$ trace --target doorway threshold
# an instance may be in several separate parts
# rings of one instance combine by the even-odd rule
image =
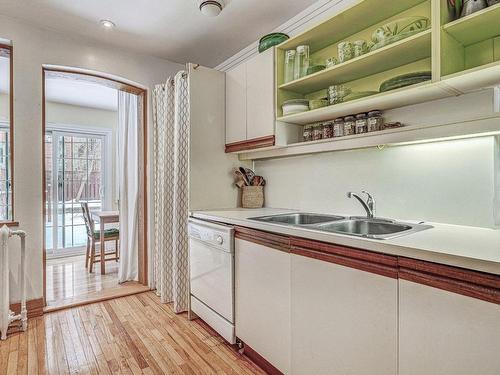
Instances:
[[[51,305],[44,307],[44,313],[47,313],[80,306],[104,301],[150,291],[149,287],[141,284],[138,282],[133,281],[120,284],[115,287],[87,294],[80,297],[75,297],[70,300],[55,301]]]

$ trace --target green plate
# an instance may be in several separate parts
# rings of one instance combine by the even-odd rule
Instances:
[[[396,89],[427,81],[431,80],[432,76],[430,71],[426,71],[424,72],[418,72],[410,73],[394,77],[382,83],[380,87],[380,92],[384,92]]]
[[[289,39],[289,35],[282,33],[272,33],[267,35],[266,35],[260,39],[259,44],[259,53],[261,53],[270,48],[276,45],[278,45],[285,41]]]

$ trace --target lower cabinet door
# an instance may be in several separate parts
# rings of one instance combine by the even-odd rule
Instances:
[[[240,239],[235,239],[235,305],[236,313],[235,318],[236,336],[284,374],[290,374],[290,254],[274,249]]]
[[[400,280],[400,370],[399,375],[500,375],[500,305],[495,304],[404,280]]]
[[[398,309],[398,280],[326,262],[292,254],[291,279],[292,374],[297,375],[330,375],[334,374],[349,375],[397,375]],[[423,372],[419,375],[430,375],[434,373]]]

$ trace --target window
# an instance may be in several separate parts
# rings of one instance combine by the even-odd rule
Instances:
[[[12,195],[12,125],[12,110],[13,106],[12,93],[12,50],[11,46],[4,45],[0,45],[0,221],[9,221],[13,220]]]

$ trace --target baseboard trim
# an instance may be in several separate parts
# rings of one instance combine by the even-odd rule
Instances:
[[[248,357],[248,358],[265,372],[270,375],[282,375],[284,374],[275,367],[263,357],[249,346],[243,342],[243,354]]]
[[[26,302],[27,312],[28,318],[33,318],[38,317],[43,315],[44,303],[43,298],[39,298],[37,299],[29,300]],[[10,308],[14,313],[19,314],[21,309],[21,304],[19,303],[15,303],[10,305]]]

